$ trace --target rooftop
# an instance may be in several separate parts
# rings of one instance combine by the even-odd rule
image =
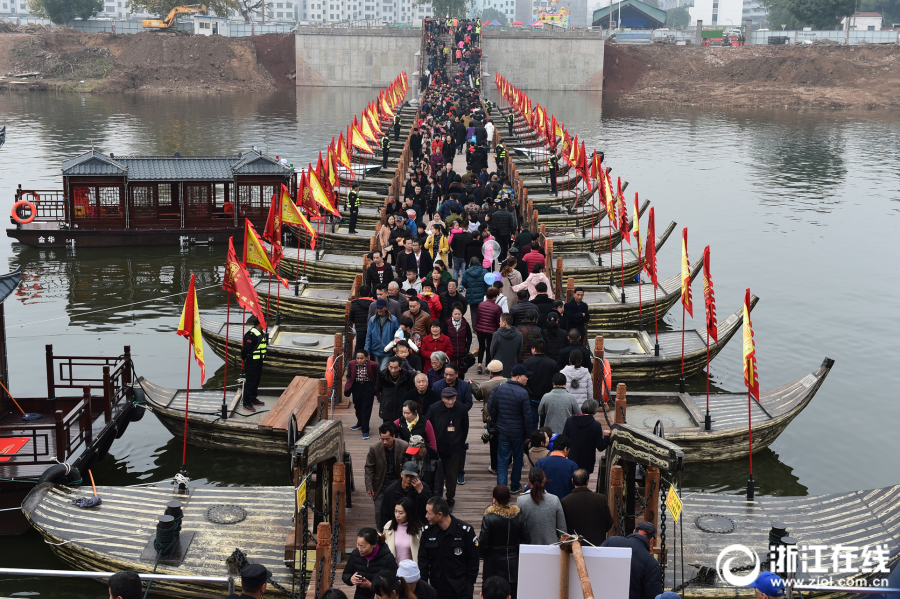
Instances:
[[[105,176],[126,177],[132,181],[230,181],[237,175],[262,175],[285,176],[290,175],[292,171],[288,166],[280,164],[275,158],[264,155],[256,151],[252,151],[234,156],[181,156],[177,153],[172,156],[127,156],[117,157],[112,154],[108,155],[92,150],[82,155],[63,162],[62,171],[64,176]]]

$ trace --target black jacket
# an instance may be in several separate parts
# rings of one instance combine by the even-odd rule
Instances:
[[[429,583],[441,596],[470,597],[474,596],[474,586],[478,576],[479,558],[478,540],[474,530],[471,526],[451,515],[450,525],[444,530],[434,524],[423,527],[418,556],[418,563],[422,580]]]
[[[498,210],[491,215],[492,230],[496,231],[498,235],[501,235],[508,239],[511,236],[514,226],[512,215],[505,209],[503,210]]]
[[[432,424],[436,439],[438,450],[441,455],[450,455],[460,453],[464,450],[469,427],[469,416],[465,406],[458,401],[452,409],[448,409],[442,401],[433,404],[425,416]],[[454,429],[452,432],[447,429],[452,425]]]
[[[525,521],[525,516],[517,505],[506,506],[492,505],[484,513],[479,539],[479,549],[483,564],[483,579],[493,576],[499,576],[512,584],[516,584],[518,579],[519,549],[520,544],[530,544],[531,539]]]
[[[404,403],[407,401],[413,401],[420,405],[420,423],[423,423],[426,419],[424,416],[432,405],[440,402],[440,395],[429,386],[424,394],[420,394],[416,387],[406,393],[402,399]],[[426,369],[421,372],[426,372],[430,367],[430,363],[427,369],[424,364],[422,367]],[[426,438],[424,432],[422,434],[423,438]],[[401,439],[403,437],[401,430]],[[420,433],[411,433],[415,435]]]
[[[562,369],[569,364],[569,354],[573,351],[580,351],[582,354],[582,366],[591,371],[593,366],[591,352],[579,342],[573,342],[569,341],[560,351],[558,360],[557,361],[560,369]]]
[[[434,496],[430,486],[423,481],[423,488],[421,493],[417,492],[414,488],[404,489],[402,486],[402,480],[396,480],[386,488],[382,502],[380,515],[383,522],[390,522],[393,514],[395,505],[404,498],[409,497],[413,502],[416,507],[416,515],[420,522],[427,522],[426,517],[426,502]]]
[[[456,303],[460,303],[463,307],[464,313],[467,305],[465,296],[463,295],[457,290],[457,294],[451,298],[447,292],[445,292],[440,294],[439,298],[442,306],[441,317],[444,321],[451,316],[452,310],[452,306]]]
[[[425,446],[426,454],[420,459],[411,460],[416,463],[419,473],[419,477],[431,490],[436,488],[436,480],[443,480],[443,469],[441,460],[437,451],[426,444]]]
[[[662,592],[659,564],[649,551],[648,539],[639,533],[635,533],[625,537],[614,536],[604,541],[601,547],[630,547],[632,551],[630,575],[629,599],[653,599]]]
[[[473,241],[473,237],[471,233],[467,231],[462,231],[460,232],[454,233],[453,239],[450,245],[450,249],[454,257],[461,258],[465,258],[467,245]]]
[[[571,328],[585,329],[590,319],[590,314],[588,305],[584,302],[577,302],[574,298],[565,304],[564,309],[564,314]]]
[[[545,354],[536,354],[524,361],[523,364],[533,374],[529,376],[526,388],[529,393],[530,400],[534,402],[540,402],[544,395],[552,390],[552,376],[560,371],[556,361]]]
[[[545,327],[542,332],[542,338],[545,343],[545,354],[553,359],[558,361],[560,352],[568,343],[568,339],[566,331],[561,327],[552,333]]]
[[[589,473],[593,473],[596,461],[596,451],[604,451],[609,444],[609,437],[603,435],[603,425],[595,419],[593,415],[580,414],[571,416],[566,420],[562,433],[570,439],[570,450],[567,457]]]
[[[352,322],[357,333],[357,337],[361,337],[364,346],[365,334],[367,330],[369,315],[369,306],[375,301],[371,298],[360,298],[352,302],[349,313],[350,321]],[[390,269],[389,265],[386,270]]]
[[[613,522],[606,496],[592,491],[586,487],[577,487],[561,500],[567,526],[569,534],[579,534],[594,546],[600,546],[606,539],[607,532],[612,528]]]
[[[382,278],[379,277],[376,265],[372,262],[368,267],[365,273],[364,282],[363,284],[370,287],[373,294],[377,285],[382,284],[387,285],[395,279],[391,265],[384,263],[384,268]]]
[[[539,310],[537,306],[528,300],[523,301],[519,300],[508,312],[513,316],[514,322],[514,326],[518,326],[526,322],[526,316],[528,311],[533,310],[539,314]]]
[[[352,586],[351,581],[352,576],[357,573],[371,582],[382,570],[388,568],[396,570],[398,565],[394,556],[385,543],[381,542],[378,547],[378,554],[370,561],[361,556],[358,549],[354,549],[347,561],[342,574],[342,579],[345,584]],[[353,599],[369,599],[375,596],[372,588],[366,589],[356,586],[356,591]]]
[[[389,371],[386,368],[379,373],[376,383],[376,389],[381,395],[379,410],[379,415],[383,421],[388,421],[392,422],[402,417],[402,406],[403,398],[408,391],[414,389],[414,380],[401,368],[398,379],[396,381],[391,378]]]

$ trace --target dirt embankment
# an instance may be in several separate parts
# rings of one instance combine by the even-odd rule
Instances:
[[[857,108],[900,108],[900,47],[875,45],[854,46],[751,46],[739,48],[655,46],[621,46],[606,44],[604,71],[604,99],[611,99],[623,104],[644,104],[786,108],[825,108],[834,109]]]
[[[190,93],[211,93],[239,91],[262,92],[293,85],[294,58],[293,35],[268,35],[249,38],[233,38],[149,32],[132,35],[87,34],[62,28],[51,30],[39,28],[24,32],[18,31],[0,34],[0,86],[20,89],[92,91],[98,93],[163,92]]]

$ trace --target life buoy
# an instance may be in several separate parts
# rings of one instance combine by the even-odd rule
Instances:
[[[327,385],[330,389],[333,385],[334,381],[334,356],[328,357],[326,368],[326,379]]]
[[[66,484],[73,481],[73,476],[75,480],[81,479],[77,469],[66,463],[52,465],[44,471],[38,480],[38,484],[49,482],[56,484]]]
[[[603,362],[603,375],[604,379],[603,400],[605,402],[610,402],[610,397],[609,393],[611,389],[612,384],[611,375],[611,368],[610,364],[608,360],[604,359]]]
[[[22,199],[18,201],[14,204],[11,212],[11,216],[14,221],[19,224],[26,224],[32,222],[36,216],[36,205],[30,201]],[[30,214],[26,219],[19,215],[19,208],[27,207],[30,213]]]

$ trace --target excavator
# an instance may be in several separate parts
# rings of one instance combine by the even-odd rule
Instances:
[[[172,28],[175,24],[177,16],[182,13],[187,14],[208,14],[207,7],[202,4],[178,6],[172,9],[167,16],[163,20],[151,19],[143,20],[142,24],[144,28],[155,30],[163,30]]]

